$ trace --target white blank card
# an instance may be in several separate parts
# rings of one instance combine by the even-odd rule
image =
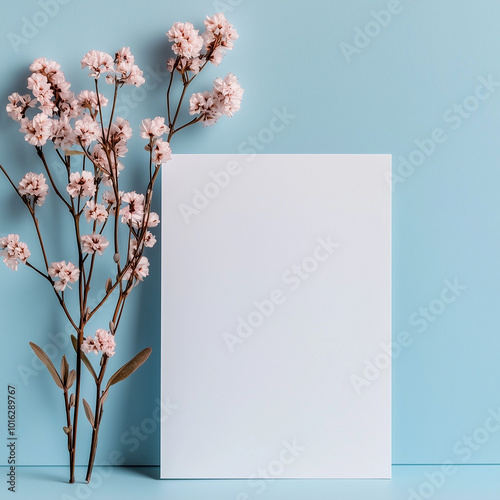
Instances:
[[[162,399],[175,407],[161,425],[161,478],[249,478],[249,489],[273,478],[390,478],[391,452],[390,360],[386,351],[391,339],[391,193],[388,179],[391,168],[391,155],[176,155],[162,170],[162,326],[161,383]],[[378,373],[365,374],[367,362],[376,363]]]

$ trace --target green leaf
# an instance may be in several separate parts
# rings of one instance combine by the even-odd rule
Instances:
[[[94,421],[94,416],[91,408],[88,402],[83,398],[82,400],[86,416],[92,427],[95,428]]]
[[[125,379],[131,375],[135,371],[147,360],[153,350],[149,347],[141,351],[128,362],[125,364],[111,376],[108,382],[105,391],[111,386]]]
[[[61,367],[60,371],[61,375],[61,379],[63,383],[64,386],[67,387],[67,382],[69,371],[69,365],[65,356],[64,354],[61,361]]]
[[[52,376],[56,384],[62,389],[64,388],[62,380],[52,362],[46,353],[40,347],[35,344],[31,342],[29,344],[35,353],[38,358],[44,363],[47,368]]]
[[[89,371],[92,375],[95,381],[97,381],[97,376],[93,367],[86,355],[80,349],[81,353],[81,358],[83,362]],[[78,354],[78,341],[74,335],[71,335],[72,344],[73,344],[74,349]]]

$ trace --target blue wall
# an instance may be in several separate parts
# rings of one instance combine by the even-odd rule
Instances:
[[[392,153],[394,162],[393,221],[393,332],[395,357],[393,375],[393,463],[439,463],[447,459],[459,463],[500,463],[500,434],[490,415],[500,407],[500,338],[498,325],[500,262],[499,132],[500,128],[500,3],[490,0],[430,0],[300,1],[296,0],[140,1],[28,0],[2,3],[0,47],[2,66],[0,100],[25,87],[30,62],[41,55],[58,61],[77,92],[92,84],[80,66],[80,59],[90,48],[112,52],[125,45],[130,46],[149,83],[149,90],[125,89],[119,111],[137,131],[142,118],[165,114],[166,75],[164,70],[169,46],[165,33],[175,20],[191,21],[200,27],[204,16],[223,9],[241,36],[219,69],[211,68],[199,82],[200,90],[217,76],[235,72],[245,90],[242,110],[231,120],[224,119],[211,129],[196,127],[176,136],[172,144],[173,153],[244,153],[254,141],[261,153]],[[23,267],[15,274],[3,266],[0,270],[2,352],[0,356],[0,380],[17,385],[20,460],[24,464],[66,464],[62,395],[35,362],[27,341],[47,345],[67,329],[48,286]],[[155,352],[143,368],[111,394],[105,411],[97,463],[103,463],[115,449],[124,456],[127,464],[157,464],[159,460],[159,430],[152,425],[140,440],[132,438],[133,428],[153,417],[159,396],[160,348],[159,276],[156,272],[137,289],[119,336],[120,349],[112,361],[115,368],[144,346],[151,345]],[[18,180],[26,170],[41,171],[34,152],[5,113],[0,113],[0,161]],[[35,239],[28,217],[4,180],[0,180],[0,235],[15,231],[34,248]],[[55,260],[66,257],[59,241],[65,230],[64,216],[48,201],[46,209],[51,221],[45,226]],[[144,177],[144,152],[137,132],[127,157],[130,187]],[[265,130],[275,115],[287,115],[285,128],[271,137]],[[151,252],[152,266],[159,271],[159,250]],[[411,345],[401,346],[397,337],[407,331]],[[86,445],[79,448],[79,462],[86,460]],[[82,444],[90,427],[82,420]],[[55,346],[58,357],[72,350]],[[0,415],[5,415],[5,400],[1,397]]]

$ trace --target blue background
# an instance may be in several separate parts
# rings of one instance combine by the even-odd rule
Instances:
[[[490,412],[500,407],[500,341],[498,324],[500,269],[500,171],[499,167],[500,87],[494,84],[484,101],[472,98],[482,79],[500,83],[500,3],[493,0],[428,0],[300,1],[296,0],[156,1],[41,1],[2,2],[0,49],[3,70],[0,82],[0,97],[6,104],[9,93],[24,91],[31,61],[40,55],[58,61],[76,93],[93,83],[80,68],[80,58],[92,48],[113,53],[125,44],[130,47],[149,84],[149,90],[124,89],[130,100],[121,102],[118,113],[129,119],[136,133],[130,143],[126,175],[131,188],[145,178],[145,156],[137,130],[142,118],[165,114],[166,83],[165,63],[170,54],[165,33],[175,21],[190,21],[201,28],[204,15],[223,10],[241,35],[219,68],[206,69],[194,90],[209,89],[212,79],[232,71],[245,89],[242,111],[210,128],[193,127],[173,138],[173,153],[245,153],[256,136],[260,153],[392,153],[395,180],[393,187],[393,338],[407,331],[413,340],[393,361],[393,464],[439,464],[446,460],[468,464],[500,464],[500,431],[480,432]],[[44,283],[22,266],[17,274],[4,267],[0,271],[2,350],[0,357],[0,380],[18,387],[19,460],[22,465],[66,465],[62,396],[44,371],[36,365],[27,341],[31,340],[43,346],[53,342],[48,335],[67,331],[55,300]],[[159,430],[155,427],[136,448],[128,440],[132,428],[152,416],[158,404],[160,363],[159,247],[150,252],[153,274],[135,291],[120,331],[118,353],[112,361],[115,368],[147,344],[153,347],[153,356],[143,368],[111,393],[103,421],[97,463],[103,463],[114,449],[123,454],[127,465],[157,465],[159,461]],[[35,154],[6,113],[0,113],[0,161],[16,181],[28,170],[42,171]],[[34,249],[36,244],[29,218],[5,181],[0,180],[0,235],[15,232]],[[63,238],[66,224],[48,201],[45,224],[52,260],[66,259]],[[450,305],[437,302],[447,279],[465,287]],[[294,115],[282,131],[270,134],[265,130],[278,112]],[[436,128],[446,139],[419,155],[417,143],[431,137]],[[391,6],[397,9],[385,27],[373,22],[376,13]],[[473,435],[469,453],[458,453],[456,445]],[[439,312],[424,321],[421,307]],[[83,464],[88,450],[80,445],[78,460]],[[421,164],[408,171],[402,158]],[[81,444],[90,428],[82,419]],[[356,45],[356,51],[345,57],[346,44]],[[56,347],[58,358],[72,349]],[[6,415],[4,398],[0,398],[0,415]],[[455,105],[466,106],[461,118]]]

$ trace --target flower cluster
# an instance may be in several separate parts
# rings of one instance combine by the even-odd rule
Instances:
[[[70,262],[61,261],[59,262],[53,262],[49,267],[48,272],[51,277],[55,279],[54,283],[54,287],[56,291],[63,292],[66,288],[71,283],[78,281],[80,275],[80,271],[74,264]]]
[[[37,174],[30,172],[23,177],[18,186],[18,190],[19,194],[29,200],[33,200],[38,206],[42,206],[48,193],[48,186],[45,178],[43,174]]]
[[[65,315],[76,332],[72,339],[77,354],[93,352],[100,357],[99,376],[85,356],[77,356],[76,370],[70,370],[66,356],[62,358],[60,376],[39,345],[30,344],[38,358],[47,366],[58,386],[64,390],[67,424],[63,429],[67,435],[70,460],[70,483],[74,482],[76,434],[83,362],[93,375],[98,389],[94,413],[85,399],[81,399],[87,418],[92,426],[92,440],[86,480],[90,481],[95,455],[103,405],[111,385],[125,378],[148,358],[152,348],[143,349],[119,370],[120,377],[111,376],[105,391],[100,391],[109,358],[115,355],[115,337],[129,292],[149,275],[150,262],[144,253],[158,241],[151,230],[160,224],[160,216],[151,210],[154,190],[163,164],[172,158],[170,142],[175,133],[199,122],[206,126],[214,124],[222,115],[230,117],[240,109],[243,91],[236,77],[230,73],[224,78],[216,78],[211,90],[193,94],[189,100],[189,117],[185,122],[188,94],[185,89],[209,63],[217,66],[239,36],[222,13],[206,18],[203,34],[188,22],[176,22],[167,33],[175,57],[168,60],[169,80],[166,95],[165,118],[160,116],[142,120],[140,135],[145,141],[147,179],[142,189],[121,191],[119,175],[123,170],[132,130],[129,121],[114,114],[120,109],[118,91],[125,85],[142,86],[146,80],[127,46],[112,54],[92,49],[80,61],[92,79],[92,89],[75,94],[57,62],[41,57],[32,62],[27,83],[28,93],[11,93],[6,106],[7,114],[18,124],[26,142],[33,146],[45,169],[44,174],[29,172],[16,184],[1,165],[1,170],[28,210],[33,221],[40,250],[39,266],[31,259],[29,250],[16,233],[0,238],[0,255],[6,265],[16,271],[21,262],[49,282]],[[51,195],[71,218],[72,245],[77,244],[72,260],[51,261],[39,216],[50,189]],[[84,336],[94,315],[112,297],[117,299],[108,330],[98,329],[93,336]],[[183,87],[176,104],[172,102],[174,77],[180,79]],[[63,177],[54,175],[51,155],[62,162]],[[113,87],[112,102],[100,91],[103,81]],[[115,269],[101,274],[103,267],[99,260],[103,254]],[[75,282],[77,291],[68,298],[67,291]],[[74,382],[77,387],[72,394],[67,393]],[[56,151],[46,152],[51,145]]]
[[[229,73],[224,79],[218,78],[214,81],[214,85],[211,92],[196,93],[191,96],[189,112],[192,115],[199,115],[203,126],[210,126],[215,124],[220,117],[224,115],[230,117],[240,109],[242,97],[244,91],[239,84],[235,75]]]
[[[109,332],[103,329],[98,329],[96,332],[94,337],[90,336],[87,336],[82,344],[81,349],[85,353],[95,352],[93,353],[98,354],[101,352],[105,354],[109,357],[113,356],[115,354],[115,350],[116,344],[114,336]]]
[[[149,140],[149,142],[145,147],[146,151],[151,151],[152,156],[151,156],[153,164],[160,165],[171,159],[171,149],[169,144],[166,140],[162,139],[162,136],[169,133],[169,127],[165,125],[163,117],[157,117],[152,120],[148,119],[143,120],[140,129],[140,136],[145,139]]]
[[[16,92],[10,95],[6,109],[9,116],[20,123],[20,130],[29,144],[38,147],[44,146],[48,141],[52,141],[55,147],[67,152],[76,144],[86,150],[94,141],[99,143],[94,147],[102,147],[102,129],[98,119],[99,111],[109,103],[102,94],[87,90],[83,91],[77,96],[70,90],[71,84],[67,82],[59,64],[45,58],[37,58],[30,67],[31,74],[28,80],[28,88],[32,94],[21,95]],[[90,76],[97,80],[101,74],[106,74],[106,82],[119,86],[126,85],[141,86],[144,82],[143,73],[134,62],[134,58],[128,47],[123,47],[113,57],[103,52],[93,50],[86,54],[81,61],[82,67],[88,67]],[[125,142],[131,137],[122,133],[121,153],[126,152]],[[114,157],[109,150],[100,154],[99,149],[94,153],[101,161],[106,152],[109,158]],[[114,137],[121,124],[117,122],[112,124],[110,134]],[[31,118],[27,116],[28,109],[38,106],[38,112]],[[105,168],[108,176],[117,165]]]
[[[198,30],[189,22],[184,23],[176,22],[167,33],[169,41],[173,42],[172,49],[177,58],[170,58],[167,62],[167,68],[171,73],[174,69],[183,74],[187,71],[197,74],[208,60],[215,65],[219,65],[226,51],[232,49],[234,40],[238,39],[238,34],[232,25],[228,22],[223,13],[218,13],[210,17],[208,15],[204,22],[205,26],[205,32],[200,35]],[[200,51],[205,50],[203,54]]]
[[[17,271],[19,262],[25,263],[31,254],[26,243],[20,242],[19,240],[19,236],[15,234],[10,234],[5,237],[0,237],[0,255],[4,257],[3,262],[10,268],[15,271]]]
[[[177,71],[181,74],[185,85],[209,62],[219,66],[226,50],[231,50],[238,35],[233,26],[228,22],[223,13],[219,13],[205,19],[205,32],[200,36],[191,23],[175,23],[167,33],[169,40],[173,42],[172,49],[178,58],[170,58],[167,62],[167,68],[170,72]],[[198,117],[194,121],[201,121],[204,127],[214,125],[220,117],[224,115],[230,117],[240,109],[243,91],[235,75],[230,73],[223,79],[218,77],[214,82],[212,90],[195,93],[191,96],[189,103],[189,113]],[[205,52],[201,53],[203,47]]]

